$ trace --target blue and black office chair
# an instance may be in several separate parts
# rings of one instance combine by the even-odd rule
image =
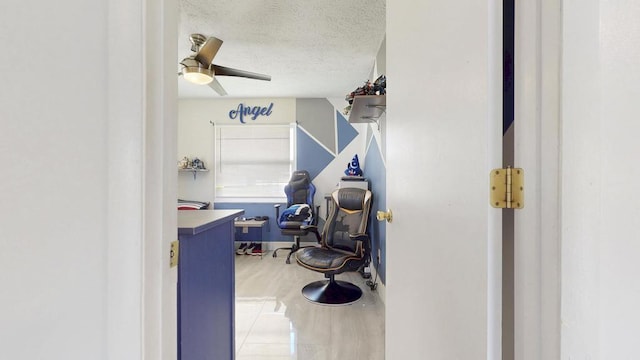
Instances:
[[[280,214],[280,204],[274,205],[276,212],[276,220],[282,234],[294,237],[294,242],[291,247],[277,248],[273,253],[272,257],[277,257],[277,251],[283,249],[290,250],[285,263],[289,264],[291,256],[294,253],[300,248],[300,237],[308,234],[309,230],[303,229],[302,226],[313,225],[317,225],[317,215],[318,209],[314,208],[314,203],[315,187],[311,182],[310,174],[305,170],[299,170],[293,172],[288,184],[283,188],[287,198],[286,208]]]
[[[308,300],[319,303],[335,305],[352,303],[358,300],[362,295],[362,291],[358,286],[346,281],[335,280],[335,275],[345,272],[355,272],[370,263],[371,244],[367,229],[372,199],[372,193],[368,190],[356,188],[340,188],[331,194],[330,212],[320,235],[317,226],[302,227],[316,234],[320,246],[301,249],[296,253],[296,259],[298,264],[310,270],[322,273],[328,280],[316,281],[305,286],[301,291]]]

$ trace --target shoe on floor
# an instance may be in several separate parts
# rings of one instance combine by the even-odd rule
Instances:
[[[253,245],[255,246],[254,247],[251,252],[250,255],[258,256],[262,255],[262,245],[261,243],[257,243]]]
[[[245,254],[250,255],[252,254],[253,250],[255,247],[255,243],[252,242],[247,246],[245,250]]]
[[[238,255],[242,255],[245,254],[247,249],[248,245],[247,243],[241,243],[239,248],[236,250],[236,254]]]

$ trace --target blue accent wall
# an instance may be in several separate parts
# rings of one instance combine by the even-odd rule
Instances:
[[[359,133],[357,131],[345,118],[340,112],[336,111],[337,124],[338,132],[338,153],[341,153],[347,145],[357,137]]]
[[[334,158],[334,156],[330,153],[316,141],[299,128],[297,130],[297,170],[307,170],[313,180]]]
[[[372,243],[372,260],[382,283],[385,283],[386,267],[386,221],[382,222],[376,220],[375,213],[378,209],[386,211],[386,167],[383,161],[380,150],[375,137],[373,137],[365,158],[366,159],[364,172],[367,178],[370,182],[370,188],[373,194],[372,213],[369,226]],[[380,259],[380,264],[377,259],[378,249],[380,249],[381,254]]]

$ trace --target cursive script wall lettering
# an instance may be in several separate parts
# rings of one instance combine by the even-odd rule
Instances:
[[[253,107],[240,103],[236,109],[229,110],[229,118],[234,119],[238,118],[241,123],[245,123],[245,118],[251,118],[251,120],[256,120],[260,116],[270,116],[272,112],[273,107],[274,103],[270,103],[269,106],[262,107],[260,106],[253,106]]]

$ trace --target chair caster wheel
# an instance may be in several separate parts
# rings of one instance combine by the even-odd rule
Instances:
[[[370,280],[366,282],[366,285],[368,285],[372,291],[376,290],[377,286],[377,282],[375,283]]]

